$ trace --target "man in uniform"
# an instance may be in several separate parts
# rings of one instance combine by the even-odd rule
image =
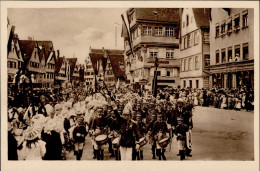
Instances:
[[[151,117],[152,115],[150,123],[148,124],[147,129],[149,137],[149,143],[151,144],[152,148],[151,148],[153,156],[153,159],[156,159],[155,155],[156,143],[154,139],[154,137],[152,133],[154,122],[155,124],[156,119],[156,115],[155,110],[152,110]]]
[[[158,113],[157,116],[157,121],[154,123],[153,128],[152,134],[154,135],[154,139],[156,140],[156,148],[157,154],[159,158],[160,161],[162,156],[163,160],[166,160],[166,158],[164,154],[165,150],[165,147],[161,147],[159,144],[159,141],[167,137],[166,134],[167,132],[168,134],[168,130],[166,122],[163,121],[162,118],[163,117],[161,113]]]
[[[84,120],[83,117],[77,117],[77,122],[75,127],[73,131],[74,145],[74,155],[76,155],[76,159],[79,160],[81,159],[82,155],[85,142],[85,138],[87,134],[86,128],[84,124]]]
[[[138,136],[139,133],[138,133],[136,124],[131,121],[131,111],[128,109],[124,109],[121,117],[117,112],[115,113],[120,127],[120,131],[119,132],[121,136],[119,144],[120,144],[120,148],[121,158],[123,160],[130,160],[132,159],[133,145],[135,144],[135,140],[138,141],[139,141]],[[136,149],[139,149],[139,147],[137,144]]]
[[[145,137],[146,131],[147,133],[146,129],[145,124],[146,123],[142,122],[142,116],[140,111],[137,111],[137,131],[139,132],[139,136],[138,139],[140,139],[144,137]],[[143,160],[143,150],[140,146],[140,148],[136,150],[136,154],[137,160]]]
[[[93,136],[94,140],[98,135],[105,134],[107,130],[106,128],[107,124],[106,119],[104,116],[104,112],[102,107],[97,107],[96,112],[97,112],[97,116],[93,121],[91,129],[93,130],[93,135],[94,137]],[[100,146],[95,143],[94,146],[95,151],[97,155],[97,160],[103,160],[104,158],[104,145],[102,145]]]
[[[179,152],[180,158],[180,160],[184,160],[185,158],[185,153],[186,147],[185,149],[186,139],[186,132],[188,131],[188,127],[183,122],[183,118],[179,117],[177,119],[178,124],[175,130],[175,133],[177,137],[176,137],[177,139]]]

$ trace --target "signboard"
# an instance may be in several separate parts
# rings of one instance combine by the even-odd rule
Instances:
[[[140,85],[145,85],[149,82],[145,79],[141,79],[139,82]]]

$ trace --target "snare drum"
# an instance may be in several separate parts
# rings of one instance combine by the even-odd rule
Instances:
[[[115,149],[119,148],[119,137],[115,138],[112,142],[112,147]]]
[[[159,146],[163,148],[167,147],[167,146],[170,142],[170,138],[166,137],[168,138],[165,138],[159,141],[158,144]]]
[[[100,135],[96,137],[95,140],[97,145],[102,145],[106,144],[108,140],[107,139],[107,135]]]
[[[140,148],[144,146],[146,143],[147,145],[147,141],[145,137],[141,137],[143,138],[140,138],[139,142],[136,144],[139,144]]]

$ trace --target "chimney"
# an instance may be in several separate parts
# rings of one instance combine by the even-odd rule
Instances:
[[[32,40],[32,37],[28,37],[28,40]]]

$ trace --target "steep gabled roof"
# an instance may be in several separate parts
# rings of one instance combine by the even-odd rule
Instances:
[[[8,48],[7,54],[8,52],[8,55],[11,50],[11,45],[12,41],[14,38],[14,34],[15,26],[12,26],[10,30],[10,33],[7,35],[9,35],[8,39],[7,50]]]
[[[45,57],[46,57],[45,60],[46,60],[45,63],[49,57],[50,53],[54,50],[52,41],[37,41],[38,47],[42,47],[39,49],[44,49]]]
[[[31,57],[34,49],[36,46],[36,41],[30,40],[19,40],[20,44],[21,51],[25,64],[27,64]]]
[[[41,62],[45,54],[44,49],[41,49],[39,53],[39,61]],[[43,62],[46,62],[46,58],[45,56],[45,61]]]
[[[124,52],[124,50],[120,50],[110,49],[91,49],[91,53],[99,53],[103,54],[105,52],[108,54],[123,54]]]
[[[108,55],[110,60],[113,72],[115,77],[124,77],[125,75],[125,71],[120,68],[120,65],[124,65],[125,68],[124,59],[124,55],[116,54],[111,54],[113,55]]]
[[[101,60],[102,62],[103,69],[105,70],[107,62],[107,58],[105,58],[103,53],[89,53],[89,54],[91,61],[94,71],[97,71],[97,61]]]
[[[60,71],[62,64],[65,59],[64,57],[61,57],[57,58],[55,65],[55,72],[59,73],[58,72]]]
[[[165,22],[171,22],[178,23],[179,21],[179,9],[177,8],[135,8],[136,18],[138,20],[158,21]]]
[[[77,58],[67,58],[68,62],[70,66],[71,72],[72,70],[71,74],[73,74],[76,64],[77,60]]]
[[[197,27],[204,28],[209,28],[210,14],[210,8],[193,8],[192,11],[193,9],[194,16],[197,26]]]

